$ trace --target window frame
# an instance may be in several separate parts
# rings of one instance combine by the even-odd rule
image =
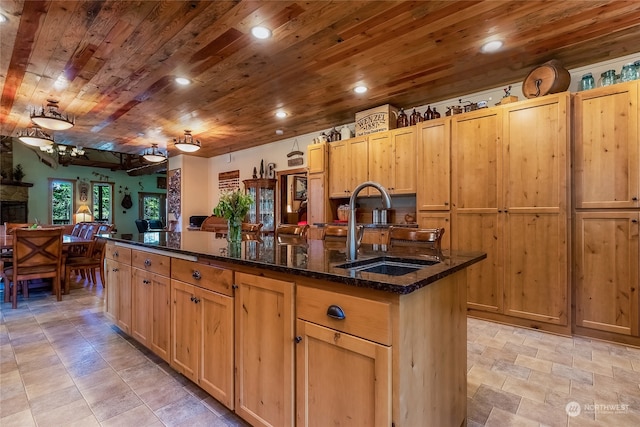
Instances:
[[[76,179],[58,178],[48,178],[48,190],[49,195],[48,212],[48,222],[53,225],[54,224],[53,213],[53,187],[54,183],[61,182],[70,184],[71,188],[71,202],[70,223],[67,225],[73,224],[75,220],[74,216],[77,209],[77,203],[76,198],[77,192],[76,187],[77,181]],[[61,225],[65,225],[67,224],[58,224]]]
[[[91,188],[90,192],[91,196],[91,202],[90,207],[94,221],[107,223],[114,224],[115,222],[114,218],[115,212],[115,208],[114,201],[115,197],[114,193],[115,189],[115,183],[107,181],[90,181]],[[107,220],[102,219],[98,219],[93,215],[94,211],[94,205],[93,201],[94,189],[95,186],[103,187],[108,186],[110,187],[111,197],[109,210],[110,216]]]

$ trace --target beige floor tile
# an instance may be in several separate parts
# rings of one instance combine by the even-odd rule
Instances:
[[[74,381],[80,391],[94,387],[97,385],[106,385],[110,383],[118,383],[123,382],[121,378],[111,367],[107,367],[91,373],[78,377],[74,377]]]
[[[25,411],[30,409],[29,401],[27,397],[26,393],[22,392],[11,397],[12,398],[4,399],[0,400],[0,418],[4,418],[11,415]],[[2,423],[0,420],[0,426]]]
[[[62,405],[50,411],[37,415],[33,414],[38,425],[47,426],[65,426],[77,421],[84,419],[93,415],[87,403],[83,400],[78,400],[66,405]]]
[[[539,423],[521,416],[502,410],[498,408],[493,408],[485,424],[486,427],[503,427],[507,426],[530,427],[539,427]]]
[[[553,363],[547,360],[540,359],[521,354],[518,354],[515,361],[515,364],[521,366],[540,372],[550,373]]]
[[[507,377],[505,374],[481,367],[477,366],[473,366],[468,372],[467,377],[468,389],[472,388],[474,392],[470,394],[474,394],[478,387],[483,384],[493,387],[497,389],[501,389]]]
[[[630,360],[626,358],[611,354],[607,351],[597,350],[593,350],[593,355],[592,360],[595,362],[600,362],[611,366],[615,366],[630,370],[633,369]]]
[[[30,400],[31,409],[34,416],[46,413],[58,407],[70,404],[83,399],[83,397],[75,385],[46,394],[37,397]]]
[[[508,377],[505,381],[502,387],[502,390],[537,402],[544,403],[547,391],[546,387],[520,378]]]
[[[606,376],[613,377],[613,370],[612,365],[599,361],[586,360],[581,357],[573,357],[573,365],[574,367],[588,372],[595,373]]]
[[[25,410],[5,417],[0,418],[0,425],[3,427],[26,427],[37,426],[30,410]]]
[[[571,353],[564,352],[550,351],[544,348],[539,348],[536,358],[552,362],[556,364],[562,364],[571,367],[573,363],[573,357]]]
[[[522,400],[516,414],[526,419],[534,421],[541,424],[541,425],[553,427],[563,427],[567,426],[569,416],[564,408],[555,408],[536,400],[529,399],[525,397]]]
[[[74,385],[73,381],[66,371],[57,366],[53,366],[27,372],[22,374],[22,376],[26,391],[29,399],[33,399],[39,396]]]
[[[138,406],[106,420],[101,423],[102,427],[120,427],[125,426],[146,427],[154,424],[160,422],[160,421],[150,409],[146,405],[142,404]]]
[[[532,371],[528,381],[545,387],[547,393],[556,393],[565,395],[569,395],[571,388],[571,380],[566,378],[561,378],[557,377],[550,373],[545,373],[536,371]]]

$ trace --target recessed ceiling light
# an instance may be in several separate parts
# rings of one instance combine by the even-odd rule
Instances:
[[[283,118],[287,117],[287,113],[283,111],[279,111],[275,113],[275,116],[279,118]]]
[[[6,16],[0,13],[0,23],[4,22],[8,21],[7,20]]]
[[[183,77],[178,77],[176,78],[175,79],[176,83],[180,84],[181,85],[188,85],[192,82],[188,79]]]
[[[503,46],[503,42],[498,40],[494,40],[496,41],[491,41],[485,44],[481,47],[481,51],[485,53],[490,53],[494,52],[498,50]]]
[[[360,85],[358,86],[357,86],[353,89],[355,93],[361,94],[367,92],[368,88],[365,86]]]
[[[278,129],[275,131],[276,135],[283,135],[284,133],[285,132],[281,129]]]
[[[261,26],[256,26],[251,29],[251,32],[253,36],[259,39],[266,39],[270,37],[271,37],[271,30],[265,27]]]

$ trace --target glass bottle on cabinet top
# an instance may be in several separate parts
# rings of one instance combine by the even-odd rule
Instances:
[[[262,232],[273,232],[275,228],[274,226],[275,216],[275,197],[276,179],[249,179],[243,181],[245,187],[245,191],[253,197],[254,201],[247,215],[247,222],[252,223],[263,223]]]

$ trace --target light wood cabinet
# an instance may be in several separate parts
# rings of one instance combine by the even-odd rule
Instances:
[[[388,238],[388,229],[380,228],[365,228],[363,234],[364,232],[362,239],[362,243],[367,244],[387,244]]]
[[[452,246],[456,249],[487,251],[488,259],[468,269],[469,308],[569,328],[569,235],[568,218],[569,194],[567,185],[569,169],[569,93],[563,93],[539,98],[468,114],[452,120],[454,145],[453,150],[453,233]]]
[[[294,418],[294,310],[293,288],[295,283],[244,273],[236,273],[236,282],[237,286],[235,299],[236,309],[236,413],[254,426],[272,426],[283,427],[295,425]]]
[[[165,361],[170,363],[170,281],[169,277],[170,265],[170,257],[168,256],[133,250],[132,255],[132,264],[133,268],[131,281],[132,305],[131,335]]]
[[[234,381],[233,377],[234,361],[234,305],[232,297],[177,279],[188,265],[199,274],[193,274],[190,280],[208,287],[215,287],[219,289],[227,289],[227,283],[232,281],[233,273],[229,270],[217,268],[192,262],[173,259],[180,264],[175,275],[172,267],[171,294],[172,307],[171,314],[171,366],[197,384],[212,396],[230,409],[234,408]]]
[[[574,100],[575,110],[575,151],[574,155],[575,173],[575,208],[615,208],[639,208],[640,188],[640,165],[638,91],[638,81],[628,82],[577,93]]]
[[[612,211],[599,212],[580,212],[576,213],[574,269],[575,267],[576,326],[620,334],[639,336],[638,288],[640,256],[638,239],[640,212]]]
[[[350,139],[329,143],[329,198],[348,198],[357,185],[368,180],[368,167],[366,159],[368,159],[368,137],[358,137]]]
[[[368,179],[381,184],[392,194],[416,194],[416,164],[415,160],[416,148],[416,127],[412,126],[399,129],[369,135],[368,158]],[[369,195],[375,196],[380,194],[376,189],[367,189]]]
[[[445,231],[441,239],[441,247],[443,250],[447,250],[451,248],[451,237],[452,233],[451,226],[451,214],[446,211],[442,212],[434,211],[424,211],[418,213],[417,221],[420,228],[443,228]]]
[[[314,144],[308,146],[308,164],[307,187],[307,222],[311,225],[328,222],[333,219],[330,207],[328,187],[328,174],[326,166],[328,162],[328,149],[327,144]]]
[[[254,202],[251,206],[247,215],[247,222],[252,223],[263,223],[262,232],[275,231],[275,194],[277,179],[249,179],[243,181],[246,193],[253,197]]]
[[[327,144],[323,143],[318,144],[312,144],[307,146],[307,157],[308,173],[310,174],[319,173],[323,173],[326,171],[327,159],[328,155],[327,154]]]
[[[297,400],[297,426],[315,426],[319,427],[333,425],[376,426],[386,427],[391,425],[391,348],[347,334],[340,333],[334,330],[305,321],[297,320],[297,331],[300,342],[297,347],[297,381],[298,385]]]
[[[417,127],[417,163],[419,172],[417,182],[416,206],[419,211],[449,211],[451,196],[450,158],[451,140],[451,118],[423,121]]]
[[[125,333],[130,334],[131,330],[132,311],[131,306],[131,250],[127,248],[123,248],[109,243],[106,247],[105,257],[106,293],[106,306],[105,315],[109,319]]]

